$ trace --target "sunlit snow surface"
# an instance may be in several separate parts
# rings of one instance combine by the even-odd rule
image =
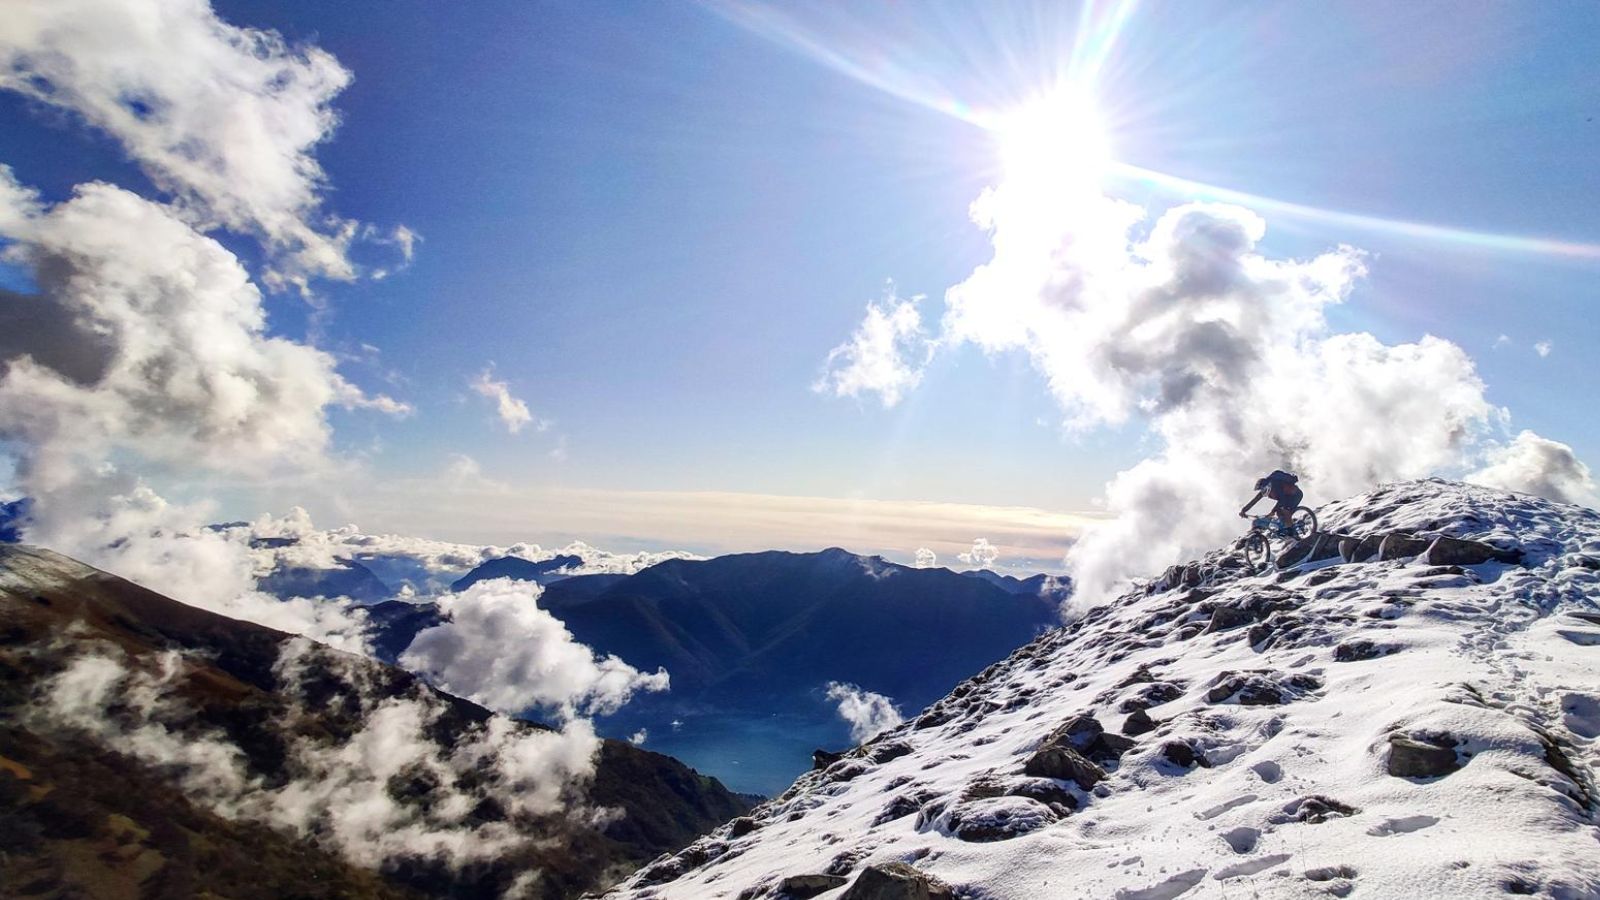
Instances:
[[[739,839],[720,828],[674,860],[661,859],[615,890],[613,897],[705,898],[769,897],[784,876],[831,872],[853,879],[868,864],[900,859],[939,877],[967,899],[1309,897],[1600,896],[1600,842],[1593,775],[1600,758],[1600,515],[1591,510],[1453,483],[1429,481],[1395,485],[1321,509],[1324,529],[1361,536],[1400,529],[1478,539],[1526,554],[1522,565],[1491,563],[1446,573],[1420,559],[1315,564],[1290,577],[1215,569],[1207,586],[1136,590],[1030,645],[955,690],[948,698],[823,772],[813,772],[755,814],[760,827]],[[1041,785],[1021,772],[1041,739],[1075,714],[1092,714],[1112,733],[1124,727],[1123,705],[1155,684],[1173,685],[1178,696],[1147,710],[1156,722],[1089,793],[1058,781],[1080,804],[1066,817],[1012,791]],[[1387,773],[1388,737],[1393,733],[1453,735],[1461,769],[1440,778],[1400,778]],[[1237,695],[1210,703],[1207,693],[1219,673],[1253,671],[1276,683],[1307,674],[1321,684],[1275,705],[1240,706]],[[1268,598],[1282,609],[1271,628],[1207,630],[1214,607]],[[961,817],[1015,833],[986,843],[959,839],[950,824]],[[1162,758],[1161,746],[1187,740],[1211,766],[1184,768]],[[1314,795],[1356,810],[1315,823],[1297,818]],[[1365,639],[1388,653],[1374,658],[1338,662],[1335,648]],[[1577,783],[1551,763],[1553,744],[1568,761]]]

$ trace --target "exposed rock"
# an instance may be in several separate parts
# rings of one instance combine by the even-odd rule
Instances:
[[[1356,639],[1339,644],[1334,650],[1334,660],[1340,662],[1348,662],[1368,660],[1392,654],[1399,651],[1400,647],[1390,644],[1380,644],[1368,639]]]
[[[1415,537],[1404,532],[1392,532],[1382,538],[1378,551],[1378,559],[1383,560],[1390,560],[1414,558],[1427,550],[1430,545],[1428,540]]]
[[[1209,764],[1199,752],[1187,741],[1173,740],[1162,744],[1160,750],[1161,757],[1171,763],[1185,769],[1191,768],[1197,765],[1208,768]]]
[[[1458,565],[1465,566],[1478,565],[1492,561],[1511,564],[1519,563],[1523,557],[1520,550],[1503,550],[1483,542],[1441,536],[1434,541],[1427,551],[1426,561],[1431,565]]]
[[[786,877],[780,882],[777,889],[777,896],[794,900],[805,900],[809,898],[844,885],[848,879],[841,876],[822,874],[806,874]]]
[[[843,758],[842,754],[829,751],[820,748],[813,751],[812,758],[813,766],[813,770],[822,770],[826,769]]]
[[[1089,790],[1106,777],[1105,770],[1069,745],[1055,744],[1045,744],[1028,759],[1024,767],[1024,774],[1036,777],[1053,778],[1072,781],[1082,789]]]
[[[913,752],[913,747],[903,742],[895,741],[881,744],[872,748],[868,755],[873,763],[882,764],[907,755]]]
[[[1203,633],[1211,633],[1223,631],[1247,625],[1257,621],[1257,617],[1245,609],[1235,605],[1223,605],[1213,610],[1210,623],[1205,629]]]
[[[1312,795],[1296,801],[1284,810],[1296,821],[1309,824],[1319,824],[1334,818],[1348,817],[1358,813],[1359,809],[1323,795]]]
[[[1277,705],[1284,702],[1284,697],[1278,686],[1269,679],[1259,674],[1246,674],[1231,672],[1223,672],[1218,675],[1205,697],[1209,703],[1220,703],[1235,697],[1240,705]]]
[[[1364,562],[1376,557],[1383,537],[1376,535],[1370,535],[1362,538],[1345,537],[1340,541],[1339,552],[1342,559],[1346,562]]]
[[[867,866],[841,897],[841,900],[955,900],[955,893],[950,887],[938,879],[900,861]]]
[[[1092,716],[1081,714],[1073,717],[1051,732],[1039,745],[1041,749],[1047,746],[1065,745],[1081,751],[1087,748],[1094,739],[1104,732],[1103,726]]]
[[[936,822],[937,827],[958,839],[969,842],[991,842],[1011,839],[1058,821],[1059,816],[1045,804],[1024,796],[1011,795],[959,802],[949,806]]]
[[[1122,701],[1118,707],[1118,711],[1125,713],[1143,710],[1175,700],[1182,696],[1183,690],[1180,686],[1167,682],[1158,682],[1147,686],[1134,695]]]
[[[1386,763],[1388,773],[1396,777],[1434,778],[1448,775],[1460,769],[1461,765],[1454,749],[1456,741],[1448,736],[1439,736],[1395,734],[1389,737],[1390,746]]]
[[[734,818],[730,824],[729,838],[739,838],[747,835],[753,832],[759,828],[759,824],[754,818],[746,816]]]
[[[1133,739],[1122,735],[1110,733],[1104,733],[1096,738],[1090,745],[1086,752],[1089,758],[1101,763],[1110,763],[1119,760],[1123,754],[1134,748],[1138,744]]]
[[[1019,779],[1010,785],[1007,791],[1008,795],[1029,798],[1045,804],[1062,816],[1080,807],[1080,802],[1077,796],[1063,786],[1056,780],[1044,778]]]
[[[1153,731],[1157,725],[1145,710],[1136,710],[1128,716],[1120,730],[1124,735],[1135,736],[1144,734]]]

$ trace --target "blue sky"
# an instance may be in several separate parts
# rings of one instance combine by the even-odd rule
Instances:
[[[414,405],[417,414],[397,420],[352,410],[331,412],[338,451],[362,458],[368,483],[425,482],[465,453],[492,482],[520,489],[738,493],[1090,511],[1112,476],[1152,451],[1142,420],[1073,433],[1026,353],[986,354],[970,343],[939,351],[909,398],[895,406],[812,391],[824,362],[892,278],[902,296],[925,293],[924,318],[936,322],[942,295],[993,254],[967,208],[1000,171],[991,134],[929,105],[999,111],[1034,94],[1071,51],[1077,12],[998,4],[882,3],[792,7],[787,41],[740,26],[727,6],[674,3],[281,4],[217,1],[221,18],[324,48],[355,76],[334,102],[342,124],[316,154],[328,175],[327,209],[386,228],[402,223],[423,236],[413,264],[385,280],[318,284],[322,313],[289,292],[268,297],[272,330],[340,353],[349,380]],[[1149,4],[1131,7],[1093,88],[1117,160],[1180,178],[1319,209],[1510,236],[1598,244],[1600,11],[1588,4]],[[1511,424],[1569,444],[1581,459],[1600,459],[1600,430],[1590,400],[1598,259],[1360,224],[1261,205],[1267,256],[1306,258],[1347,243],[1367,251],[1368,274],[1329,316],[1331,327],[1401,344],[1431,333],[1456,343],[1474,359],[1491,403],[1511,409]],[[637,529],[530,508],[441,512],[397,498],[300,496],[291,485],[223,488],[225,516],[307,504],[316,516],[481,540],[581,538],[715,550],[743,547],[737,528]],[[0,92],[0,159],[52,201],[96,177],[160,196],[112,140],[34,102]],[[469,383],[489,365],[549,428],[508,434]],[[1105,190],[1159,212],[1194,195],[1111,176]],[[799,48],[805,42],[860,67],[876,87]],[[230,248],[259,264],[251,241],[221,233]],[[773,539],[821,547],[825,530]],[[888,541],[862,550],[911,551]]]

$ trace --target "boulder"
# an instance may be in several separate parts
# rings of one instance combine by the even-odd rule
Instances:
[[[1293,821],[1309,824],[1320,824],[1331,819],[1351,816],[1359,812],[1357,808],[1323,795],[1312,795],[1293,801],[1285,810]]]
[[[1072,781],[1084,790],[1088,791],[1107,776],[1105,770],[1070,746],[1058,744],[1046,744],[1034,753],[1024,765],[1024,774],[1035,777],[1060,779]]]
[[[734,818],[730,824],[729,838],[739,838],[747,835],[758,829],[759,825],[754,818],[746,816]]]
[[[1478,565],[1490,562],[1498,562],[1510,564],[1520,563],[1522,556],[1521,550],[1503,550],[1483,542],[1440,536],[1427,550],[1426,560],[1430,565],[1443,566],[1453,565],[1464,566]]]
[[[1383,560],[1392,560],[1413,558],[1425,552],[1430,546],[1430,541],[1402,532],[1392,532],[1382,538],[1378,551],[1378,559]]]
[[[1238,704],[1247,706],[1262,705],[1278,705],[1284,702],[1283,691],[1271,680],[1259,674],[1224,672],[1218,675],[1205,696],[1209,703],[1221,703],[1235,697]]]
[[[1391,644],[1380,644],[1368,639],[1355,639],[1337,645],[1334,652],[1334,660],[1340,662],[1348,662],[1370,660],[1398,652],[1399,647]]]
[[[1100,763],[1108,763],[1118,761],[1122,755],[1136,746],[1136,742],[1131,738],[1109,732],[1100,735],[1094,740],[1086,751],[1088,757]]]
[[[1383,537],[1376,535],[1370,535],[1362,538],[1346,537],[1341,539],[1339,543],[1339,554],[1345,562],[1364,562],[1371,559],[1377,555]]]
[[[1136,710],[1127,717],[1121,729],[1122,735],[1137,736],[1153,731],[1157,725],[1145,710]]]
[[[1256,621],[1256,616],[1250,611],[1240,606],[1232,605],[1223,605],[1213,610],[1210,622],[1205,628],[1203,633],[1213,633],[1228,630],[1250,624]]]
[[[844,885],[848,879],[841,876],[822,874],[805,874],[787,877],[780,882],[777,889],[777,896],[797,900],[805,900],[809,898]]]
[[[1197,765],[1209,768],[1209,764],[1199,752],[1188,742],[1179,740],[1172,740],[1162,744],[1160,750],[1161,757],[1171,763],[1185,769],[1191,768]]]
[[[956,895],[950,887],[938,879],[903,862],[892,862],[869,866],[863,870],[852,885],[841,895],[841,900],[955,900]]]
[[[1056,745],[1069,746],[1080,751],[1088,747],[1093,740],[1104,732],[1104,727],[1092,716],[1081,714],[1071,718],[1051,732],[1039,745],[1040,749]]]
[[[821,749],[815,749],[812,754],[813,770],[823,770],[842,759],[844,755]]]
[[[1178,685],[1167,682],[1158,682],[1146,686],[1134,695],[1122,701],[1118,707],[1118,712],[1127,713],[1143,710],[1175,700],[1182,696],[1183,690]]]
[[[1446,776],[1460,769],[1461,765],[1454,749],[1456,742],[1447,736],[1394,734],[1389,737],[1389,750],[1386,764],[1388,773],[1394,777],[1417,778],[1432,778]]]

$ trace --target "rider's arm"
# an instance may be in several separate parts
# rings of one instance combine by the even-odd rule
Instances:
[[[1264,496],[1266,492],[1263,490],[1256,493],[1256,494],[1240,511],[1241,516],[1247,516],[1249,509],[1255,505]]]

